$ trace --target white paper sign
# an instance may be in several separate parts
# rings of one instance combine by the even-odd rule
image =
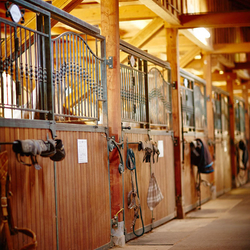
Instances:
[[[164,157],[164,151],[163,140],[159,140],[158,142],[158,146],[159,152],[160,152],[159,157]]]
[[[86,163],[88,162],[87,151],[87,140],[85,139],[79,139],[77,140],[78,150],[78,163]]]

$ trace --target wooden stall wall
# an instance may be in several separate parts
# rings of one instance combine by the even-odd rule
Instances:
[[[58,199],[59,243],[60,249],[94,249],[106,245],[110,242],[110,215],[109,180],[107,150],[107,142],[105,133],[85,132],[61,131],[57,131],[58,138],[62,139],[64,143],[67,156],[64,161],[57,164],[57,175]],[[79,164],[78,160],[77,139],[87,139],[87,144],[88,162]]]
[[[223,138],[223,153],[224,157],[221,159],[223,159],[224,169],[224,175],[225,173],[224,182],[224,191],[225,193],[231,190],[232,186],[232,178],[231,169],[230,152],[230,136],[228,135],[224,135]]]
[[[57,138],[62,139],[66,153],[66,158],[62,161],[56,163],[56,176],[57,188],[59,243],[59,249],[94,249],[106,245],[110,242],[110,215],[108,161],[107,156],[107,142],[105,134],[101,133],[85,132],[57,131]],[[1,146],[1,152],[7,149],[8,153],[10,174],[12,178],[13,206],[13,210],[15,225],[18,227],[28,228],[34,231],[37,237],[38,246],[37,250],[52,249],[57,249],[56,224],[55,188],[54,163],[49,158],[37,157],[38,161],[42,168],[39,172],[33,166],[29,167],[18,163],[10,145]],[[49,136],[51,131],[44,129],[14,128],[1,128],[0,139],[1,142],[8,142],[20,139],[41,139],[46,140],[48,132]],[[78,164],[77,139],[87,139],[88,159],[88,163],[82,164]],[[14,244],[14,249],[19,249],[31,240],[19,233],[17,236],[12,236]],[[29,161],[29,157],[24,157],[25,161]]]
[[[230,140],[229,136],[221,135],[216,135],[215,138],[215,151],[216,149],[215,156],[215,177],[216,195],[217,197],[225,193],[231,189],[232,182],[231,181],[232,177],[231,176],[231,172],[230,151]]]
[[[138,183],[139,194],[143,218],[145,231],[149,231],[154,227],[163,223],[175,217],[176,216],[175,207],[175,196],[173,154],[173,142],[170,135],[164,136],[160,135],[156,136],[151,136],[152,141],[163,140],[164,152],[164,157],[160,157],[156,163],[156,155],[154,164],[151,156],[151,168],[149,163],[142,162],[145,152],[143,151],[138,151],[138,145],[128,145],[134,151],[136,164]],[[127,240],[133,238],[134,238],[133,229],[131,226],[132,221],[134,217],[134,210],[128,209],[128,204],[127,197],[132,188],[131,181],[131,174],[129,169],[125,168],[124,179],[124,193],[125,203],[124,207],[125,211],[125,226],[127,233]],[[147,205],[147,195],[151,173],[152,172],[154,173],[164,198],[156,207],[152,212]],[[124,141],[132,142],[147,141],[148,139],[148,134],[125,133]],[[135,229],[135,231],[142,228],[141,220],[137,218]],[[126,149],[125,151],[124,159],[126,159]],[[137,231],[136,234],[141,233],[141,231]]]
[[[196,138],[199,138],[205,141],[207,141],[205,136],[203,135],[205,134],[196,134],[195,137],[193,133],[191,134],[184,134],[185,147],[184,150],[183,172],[182,177],[183,175],[183,182],[182,180],[183,185],[182,187],[183,191],[184,203],[184,209],[186,213],[197,207],[198,203],[198,197],[196,189],[197,167],[192,165],[191,166],[191,161],[190,142]],[[210,199],[211,198],[211,194],[210,187],[204,186],[206,185],[201,184],[201,201],[204,202]],[[212,174],[201,174],[201,179],[207,181],[207,182],[212,183]]]
[[[9,171],[11,175],[11,190],[13,194],[12,200],[13,204],[14,225],[20,228],[29,228],[36,233],[38,245],[37,250],[50,249],[56,249],[56,231],[55,208],[54,170],[53,162],[48,158],[37,157],[38,162],[42,169],[38,171],[33,166],[29,167],[19,163],[17,161],[11,145],[1,145],[1,152],[7,149],[9,164]],[[0,142],[11,142],[15,140],[34,139],[41,139],[46,140],[47,136],[50,132],[45,129],[15,128],[2,127],[0,130]],[[12,237],[14,249],[19,249],[31,241],[29,237],[19,234]],[[30,159],[27,157],[22,157],[25,161],[30,163]]]

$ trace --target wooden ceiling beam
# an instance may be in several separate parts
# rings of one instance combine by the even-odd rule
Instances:
[[[174,25],[180,25],[180,20],[175,16],[167,9],[165,8],[159,3],[157,3],[161,1],[149,0],[140,0],[140,2],[146,6],[151,10],[158,16],[160,17],[169,24]]]
[[[183,34],[183,35],[199,47],[205,51],[211,52],[212,50],[213,52],[213,47],[209,44],[210,40],[208,40],[208,41],[206,44],[204,43],[196,37],[192,31],[188,30],[179,30],[179,33]]]
[[[210,53],[213,54],[227,54],[244,53],[250,53],[250,42],[244,42],[242,43],[226,43],[214,44],[213,46],[214,50]]]
[[[128,41],[128,43],[138,48],[142,47],[144,43],[145,44],[148,41],[164,26],[164,22],[161,18],[157,17],[158,18],[155,18],[145,27],[136,34],[133,38]],[[127,55],[125,54],[126,55],[121,55],[120,61],[122,62],[126,59]]]
[[[119,21],[125,21],[142,20],[146,20],[155,18],[157,16],[154,12],[143,5],[134,5],[132,6],[121,6],[119,9]],[[70,15],[71,14],[80,19],[82,19],[86,22],[92,24],[100,24],[101,20],[101,12],[99,7],[95,7],[97,8],[93,8],[81,9],[77,8],[71,11]]]
[[[201,52],[201,49],[200,48],[196,46],[196,47],[188,51],[184,56],[180,58],[180,67],[183,68],[189,64],[194,58],[197,55]]]
[[[214,73],[212,75],[212,81],[222,81],[233,80],[237,79],[237,74],[235,73],[226,73],[222,74]]]
[[[181,25],[177,28],[183,29],[196,28],[200,27],[209,28],[218,28],[239,27],[249,27],[250,25],[250,10],[246,10],[248,11],[229,12],[225,13],[217,13],[195,14],[186,14],[180,15]]]

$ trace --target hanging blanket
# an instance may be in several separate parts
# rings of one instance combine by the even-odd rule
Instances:
[[[148,192],[147,197],[147,204],[150,210],[152,211],[160,202],[164,197],[163,196],[156,180],[156,179],[153,172],[151,175],[151,176],[149,184]]]

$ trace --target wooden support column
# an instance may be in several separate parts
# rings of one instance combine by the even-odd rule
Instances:
[[[101,31],[102,35],[106,37],[106,54],[107,58],[111,56],[113,57],[113,69],[107,68],[107,86],[108,108],[108,116],[109,136],[115,136],[115,140],[118,141],[121,139],[121,117],[120,94],[120,73],[119,34],[119,8],[118,1],[114,0],[105,1],[107,0],[101,0]],[[116,148],[110,154],[109,161],[110,159],[110,176],[111,198],[111,214],[112,218],[123,206],[122,200],[122,177],[118,170],[119,163],[119,155]],[[119,221],[122,220],[122,212],[119,215]]]
[[[245,101],[245,137],[248,149],[248,153],[250,156],[250,141],[249,143],[250,136],[249,119],[249,108],[248,95],[249,85],[249,81],[248,83],[243,85],[242,94]]]
[[[176,200],[177,214],[177,218],[184,218],[183,200],[182,193],[182,174],[181,151],[181,140],[184,138],[181,138],[181,120],[180,97],[180,93],[179,86],[180,82],[179,69],[179,57],[178,42],[179,44],[178,37],[178,29],[170,28],[166,28],[167,44],[167,59],[171,66],[171,70],[172,82],[176,82],[176,89],[173,89],[172,94],[172,113],[173,127],[175,143],[174,144],[174,157],[175,179],[175,188]]]
[[[230,127],[229,125],[230,133],[230,148],[231,166],[232,184],[232,188],[235,188],[236,186],[236,180],[235,180],[237,172],[236,168],[235,153],[235,147],[234,143],[235,139],[235,122],[234,103],[234,98],[233,89],[234,81],[232,78],[228,78],[230,79],[227,79],[227,90],[229,93],[229,121]]]
[[[207,101],[206,99],[207,117],[207,127],[208,139],[208,143],[209,151],[212,157],[214,163],[213,167],[215,168],[215,141],[214,119],[213,105],[212,100],[212,64],[211,55],[207,54],[209,55],[204,55],[204,78],[206,81],[206,95]],[[210,182],[214,182],[215,178],[213,173],[215,172],[211,173],[211,177]]]

